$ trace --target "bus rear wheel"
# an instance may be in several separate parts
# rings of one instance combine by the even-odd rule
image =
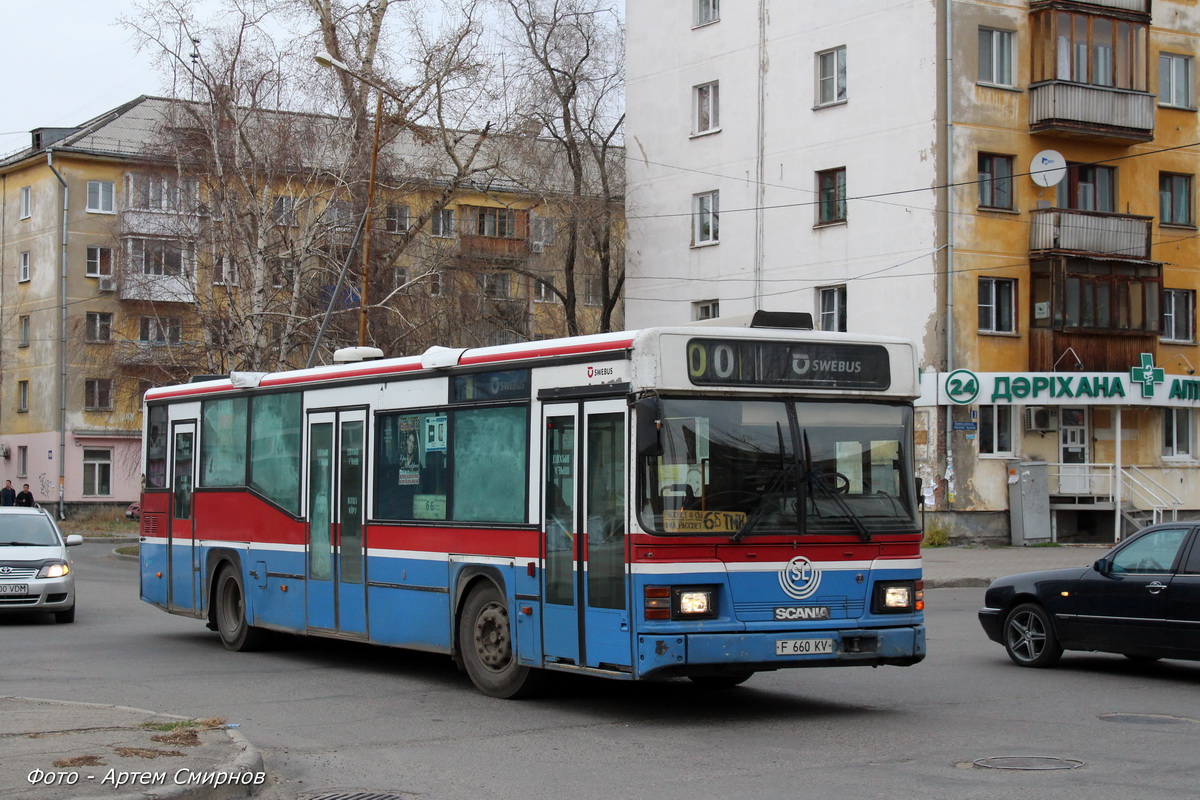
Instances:
[[[266,631],[248,625],[245,614],[245,595],[241,577],[237,570],[230,566],[223,567],[218,575],[214,600],[214,611],[216,618],[216,623],[222,642],[226,649],[239,652],[251,651],[261,647],[265,639]]]
[[[536,671],[517,663],[512,641],[512,629],[506,604],[497,589],[491,583],[478,586],[471,591],[464,606],[458,630],[460,654],[468,675],[479,691],[489,696],[500,698],[517,698],[529,695],[536,689],[540,676]]]

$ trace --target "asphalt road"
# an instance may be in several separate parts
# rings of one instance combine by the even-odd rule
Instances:
[[[265,796],[291,799],[354,792],[425,798],[641,798],[693,800],[697,798],[1004,798],[1086,796],[1091,800],[1197,796],[1196,754],[1200,751],[1200,663],[1169,661],[1140,666],[1114,655],[1068,654],[1057,670],[1033,671],[1012,666],[1000,647],[986,640],[975,618],[982,589],[943,589],[927,592],[929,659],[913,668],[797,670],[757,675],[743,687],[713,694],[682,682],[635,684],[564,678],[537,700],[499,701],[479,695],[446,657],[299,638],[263,654],[229,654],[200,621],[173,617],[138,601],[136,564],[111,558],[105,545],[88,543],[74,550],[80,601],[77,623],[62,626],[41,618],[0,618],[0,677],[4,694],[125,705],[192,717],[224,716],[260,749],[277,782]],[[1078,760],[1084,766],[1069,770],[995,770],[972,765],[978,759],[1017,756]]]

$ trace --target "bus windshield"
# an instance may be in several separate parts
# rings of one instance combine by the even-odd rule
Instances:
[[[644,531],[667,534],[708,534],[739,538],[757,534],[847,534],[865,537],[882,533],[912,533],[917,531],[911,457],[913,418],[911,407],[879,403],[662,398],[658,409],[662,454],[641,458],[638,483],[640,520]]]

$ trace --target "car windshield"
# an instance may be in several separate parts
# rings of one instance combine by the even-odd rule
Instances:
[[[43,516],[35,515],[0,514],[0,545],[54,546],[60,543],[52,523]]]
[[[907,406],[870,403],[663,398],[655,412],[659,415],[662,454],[643,457],[639,466],[639,507],[644,530],[662,533],[718,534],[735,537],[764,533],[873,535],[917,530],[911,466],[912,412]]]

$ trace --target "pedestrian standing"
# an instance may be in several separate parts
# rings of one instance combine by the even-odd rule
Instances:
[[[30,489],[29,484],[23,484],[23,488],[21,492],[17,493],[15,503],[17,506],[28,507],[35,507],[36,503]]]
[[[6,480],[4,488],[0,492],[0,506],[14,506],[16,499],[16,493],[12,486],[11,480]]]

